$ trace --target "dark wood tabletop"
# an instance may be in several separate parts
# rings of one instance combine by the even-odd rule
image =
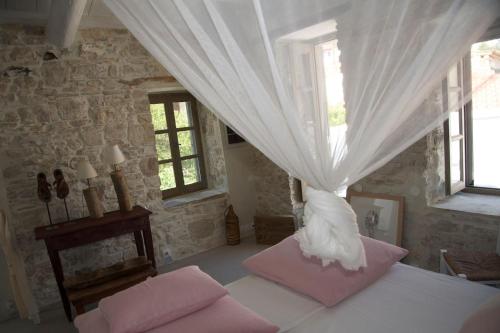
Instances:
[[[54,237],[70,233],[74,233],[86,229],[113,223],[127,219],[134,219],[148,216],[152,214],[152,212],[141,206],[134,206],[131,212],[114,211],[105,213],[103,217],[97,219],[88,217],[85,217],[52,225],[48,225],[36,227],[34,231],[35,233],[35,239],[38,240]]]

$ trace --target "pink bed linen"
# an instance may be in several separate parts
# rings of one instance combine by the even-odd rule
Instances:
[[[229,296],[224,296],[213,304],[200,310],[170,322],[165,325],[155,328],[146,333],[251,333],[273,333],[278,332],[279,328],[253,312],[239,303]],[[79,316],[75,320],[75,325],[78,329],[80,333],[110,333],[106,320],[98,308],[89,312]]]

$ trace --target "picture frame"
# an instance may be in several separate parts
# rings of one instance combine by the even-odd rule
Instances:
[[[403,245],[402,244],[404,209],[404,197],[400,196],[378,193],[360,192],[348,189],[346,199],[349,204],[350,204],[357,216],[357,221],[361,235],[369,237],[399,246]]]

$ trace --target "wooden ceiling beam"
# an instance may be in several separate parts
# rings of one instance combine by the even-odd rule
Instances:
[[[73,43],[81,21],[87,1],[88,0],[52,0],[47,23],[47,36],[49,43],[62,48],[67,48]]]

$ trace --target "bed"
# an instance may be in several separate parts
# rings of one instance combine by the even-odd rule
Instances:
[[[387,274],[368,287],[333,307],[327,307],[309,297],[270,281],[253,275],[249,275],[226,286],[233,298],[281,328],[279,332],[301,333],[310,332],[349,333],[400,333],[404,332],[441,333],[457,333],[465,319],[484,302],[500,292],[500,290],[454,277],[436,273],[399,263],[395,263]]]
[[[211,324],[210,332],[221,332],[219,322],[230,322],[231,329],[225,328],[224,332],[254,332],[248,328],[258,322],[263,332],[278,332],[302,333],[457,333],[466,319],[484,303],[500,293],[498,289],[451,276],[436,273],[399,263],[390,266],[388,272],[372,284],[331,307],[326,306],[312,298],[269,280],[253,275],[248,275],[223,287],[196,266],[190,266],[157,277],[142,286],[138,285],[103,301],[99,308],[77,317],[74,323],[82,333],[103,333],[111,331],[142,331],[154,328],[151,332],[199,332],[199,327],[206,328]],[[178,314],[188,304],[198,304],[197,298],[211,297],[213,293],[234,299],[234,304],[217,312],[211,312],[219,301],[211,305],[194,308],[190,305],[184,314]],[[253,317],[251,321],[246,320],[243,327],[240,321],[231,320],[237,307],[245,313],[245,318]],[[162,320],[174,313],[179,319],[168,320],[161,324],[152,324],[151,320]],[[190,329],[175,330],[176,323],[182,327],[198,327],[194,330]],[[135,300],[135,307],[123,306],[131,299]],[[144,295],[143,302],[136,303],[141,298],[136,295]],[[152,318],[143,321],[144,316]]]

